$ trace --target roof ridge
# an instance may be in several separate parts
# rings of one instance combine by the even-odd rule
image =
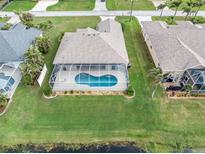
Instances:
[[[177,36],[177,39],[183,47],[184,47],[196,58],[199,63],[205,67],[205,60],[199,55],[194,51],[187,45]]]
[[[107,44],[108,44],[111,49],[121,57],[124,61],[128,62],[130,62],[126,60],[123,56],[118,53],[120,52],[118,52],[113,48],[109,42],[107,42],[100,34],[100,38]]]

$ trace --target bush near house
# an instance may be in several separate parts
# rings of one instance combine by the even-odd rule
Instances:
[[[43,67],[44,63],[44,58],[42,54],[38,49],[38,48],[34,46],[35,47],[32,47],[28,50],[29,51],[25,53],[25,58],[24,62],[21,66],[23,75],[23,79],[22,81],[24,85],[35,85],[35,83],[39,74],[41,71]]]
[[[6,95],[1,93],[0,94],[0,113],[3,112],[3,111],[6,106],[8,102],[8,99]]]
[[[4,25],[0,30],[9,30],[10,29],[12,25],[8,23]]]
[[[51,46],[51,42],[49,38],[47,36],[44,36],[36,38],[35,44],[40,52],[43,54],[49,53],[48,52]]]

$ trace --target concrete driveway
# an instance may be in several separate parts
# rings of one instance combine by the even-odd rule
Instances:
[[[40,0],[34,7],[32,10],[29,11],[46,11],[47,7],[55,4],[58,3],[58,0]]]

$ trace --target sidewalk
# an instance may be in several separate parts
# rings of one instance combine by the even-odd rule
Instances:
[[[34,7],[32,10],[29,11],[46,11],[47,7],[55,4],[58,3],[58,0],[40,0]]]

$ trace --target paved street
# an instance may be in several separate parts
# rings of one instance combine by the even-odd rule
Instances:
[[[128,16],[130,15],[130,11],[104,11],[98,10],[100,11],[93,10],[95,11],[31,11],[30,14],[31,12],[34,16],[43,17],[61,16]],[[133,11],[133,16],[158,16],[160,15],[160,11]],[[0,15],[1,16],[5,16],[10,17],[17,16],[12,12],[2,12],[1,10]],[[174,11],[166,10],[163,12],[163,16],[172,16],[174,13]],[[177,14],[177,16],[185,16],[182,11],[178,11]],[[205,11],[200,11],[198,14],[200,16],[204,16],[205,18]]]

